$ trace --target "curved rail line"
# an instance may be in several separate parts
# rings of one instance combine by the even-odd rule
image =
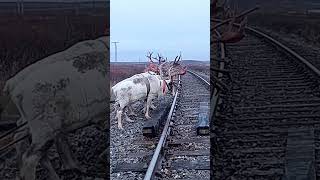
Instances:
[[[189,70],[187,71],[193,75],[198,78],[207,85],[210,86],[210,82],[203,77],[199,75],[195,72]]]
[[[171,179],[183,173],[176,172],[186,171],[185,177],[189,177],[189,175],[201,177],[200,179],[206,179],[209,175],[209,164],[203,161],[207,160],[209,162],[209,151],[210,145],[208,136],[198,135],[196,126],[201,105],[204,101],[208,104],[210,95],[209,92],[209,76],[202,76],[197,73],[189,70],[188,73],[182,77],[179,77],[179,86],[184,86],[178,90],[172,99],[168,98],[168,105],[170,109],[169,113],[162,119],[165,121],[162,129],[161,136],[152,138],[148,137],[142,137],[141,131],[137,134],[130,135],[133,139],[130,143],[126,144],[120,148],[113,145],[111,154],[115,154],[114,159],[115,163],[112,167],[112,177],[117,179],[122,178],[133,179],[131,178],[142,179]],[[197,166],[198,170],[191,175],[188,171],[194,167],[191,161],[185,163],[185,158],[202,157],[204,160]],[[126,149],[124,153],[121,152],[117,153],[118,149]],[[141,125],[138,123],[134,129],[140,129]],[[208,107],[205,112],[208,114]],[[209,117],[206,118],[209,122]]]
[[[217,112],[213,114],[216,146],[214,150],[214,160],[212,176],[217,179],[244,179],[248,178],[257,179],[288,179],[297,178],[314,179],[319,178],[319,148],[320,134],[319,130],[320,124],[320,112],[318,107],[320,106],[319,83],[320,71],[307,60],[283,44],[269,36],[248,26],[245,31],[250,35],[236,44],[226,46],[226,55],[231,61],[225,66],[232,77],[231,81],[225,77],[217,79],[226,83],[231,90],[222,95],[222,103],[218,105]]]
[[[179,92],[178,90],[175,94],[174,99],[172,103],[171,108],[166,121],[164,128],[159,141],[151,161],[148,167],[144,180],[148,180],[151,179],[155,172],[156,172],[158,163],[159,163],[160,158],[160,154],[163,149],[165,146],[165,142],[167,138],[170,133],[171,129],[170,125],[171,123],[171,119],[176,106],[177,99]],[[180,85],[180,75],[179,77],[179,87]]]
[[[160,170],[160,165],[162,160],[165,155],[165,151],[168,151],[166,143],[168,143],[166,141],[171,133],[173,123],[172,120],[176,114],[177,99],[180,92],[176,92],[170,111],[167,118],[166,123],[156,149],[154,153],[151,161],[148,167],[148,169],[145,175],[144,180],[150,180],[155,178],[154,176],[156,172]],[[206,79],[199,75],[195,72],[188,70],[188,72],[194,76],[202,82],[207,86],[210,86],[210,84]],[[180,76],[179,79],[180,81]]]

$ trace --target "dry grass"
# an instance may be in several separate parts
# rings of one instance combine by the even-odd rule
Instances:
[[[130,77],[136,74],[141,73],[143,72],[145,68],[145,64],[111,64],[110,66],[110,70],[111,74],[110,81],[111,86],[116,84],[117,82],[121,82],[120,81]]]
[[[301,37],[307,42],[311,44],[318,45],[319,47],[320,43],[320,20],[318,15],[318,17],[305,15],[296,15],[274,14],[270,13],[264,14],[258,14],[258,13],[254,15],[251,15],[248,21],[251,25],[255,25],[260,27],[269,29],[275,32],[279,32],[283,34],[288,34],[288,35],[292,34]]]
[[[10,15],[4,15],[0,16],[0,23],[6,25],[0,27],[0,70],[0,89],[2,89],[1,84],[22,69],[27,66],[43,58],[60,51],[64,50],[77,42],[88,39],[93,39],[103,35],[107,27],[109,27],[109,19],[106,12],[105,15],[92,16],[88,15],[81,15],[77,16],[70,14],[55,13],[55,15],[26,15],[22,17]]]

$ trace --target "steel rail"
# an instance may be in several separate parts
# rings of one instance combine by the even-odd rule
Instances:
[[[168,115],[166,122],[159,141],[158,142],[156,149],[150,162],[146,173],[144,179],[145,180],[151,180],[157,170],[157,169],[161,155],[162,152],[163,154],[163,148],[165,145],[166,140],[169,135],[170,135],[171,127],[171,120],[174,114],[174,112],[176,105],[178,97],[179,92],[178,90],[175,94],[174,99],[172,103],[171,108]],[[189,70],[187,70],[187,71],[203,81],[205,84],[210,85],[210,82],[209,82],[202,77],[197,74],[196,73]],[[181,78],[179,75],[179,87],[181,84]]]
[[[21,125],[19,125],[16,127],[10,130],[9,130],[3,134],[1,136],[0,134],[0,139],[4,138],[5,137],[14,132],[20,128],[25,126],[27,123],[28,122],[26,122],[22,123]]]
[[[316,74],[316,75],[320,77],[320,70],[317,68],[307,60],[295,52],[287,46],[283,44],[277,40],[266,34],[258,30],[251,27],[245,27],[245,30],[250,33],[256,35],[254,36],[259,36],[269,41],[273,44],[280,48],[292,56],[300,61]],[[225,22],[219,19],[214,19],[215,22]],[[239,27],[241,25],[237,23],[234,23],[234,27],[235,26]]]
[[[198,74],[190,70],[187,70],[187,71],[198,78],[204,82],[205,82],[205,84],[210,86],[210,82],[209,82],[202,77]]]
[[[0,136],[0,140],[3,139],[11,134],[12,134],[16,133],[14,132],[21,128],[26,126],[27,122],[25,122],[21,124],[14,128],[10,130],[9,130]],[[3,152],[3,151],[7,149],[11,146],[24,139],[28,137],[28,134],[24,136],[11,142],[8,144],[2,147],[0,147],[0,153],[2,154],[6,154],[1,152]]]
[[[279,47],[286,52],[293,56],[300,61],[310,69],[318,76],[320,77],[320,70],[313,65],[307,60],[301,56],[285,45],[276,40],[270,36],[253,28],[249,27],[246,27],[246,30],[251,33],[257,35],[255,36],[260,36],[266,39],[278,47]],[[238,25],[237,23],[236,25]]]
[[[0,152],[4,151],[5,150],[16,143],[20,141],[21,141],[29,136],[29,134],[25,135],[16,140],[11,142],[3,147],[0,148]]]
[[[174,99],[172,103],[171,110],[170,108],[169,114],[167,118],[166,123],[162,132],[160,139],[158,143],[155,151],[148,167],[144,180],[151,180],[154,175],[155,171],[156,173],[158,163],[160,158],[159,158],[164,146],[165,146],[166,139],[170,133],[171,127],[170,128],[171,120],[172,116],[175,108],[179,92],[177,89],[177,92],[175,94]],[[179,75],[179,80],[180,80],[181,77]],[[181,84],[180,81],[179,81],[179,85]]]
[[[285,53],[289,56],[293,57],[293,59],[299,61],[297,62],[303,63],[300,65],[303,65],[318,77],[320,77],[320,70],[311,63],[306,59],[298,54],[293,50],[284,44],[280,42],[272,37],[254,28],[250,27],[246,27],[245,29],[248,34],[250,34],[262,40],[266,41],[270,44],[274,46],[281,52]],[[312,176],[315,180],[315,172],[316,168],[312,166],[308,167],[302,167],[305,168],[309,168],[309,175],[307,176],[311,177]],[[287,164],[286,165],[287,161],[285,164],[285,172],[283,175],[284,178],[288,178],[288,172],[287,168],[291,166],[292,165],[291,163]],[[291,156],[284,158],[287,159],[292,159],[292,157]],[[293,172],[297,169],[291,169],[290,172]],[[301,135],[301,137],[305,138],[307,136],[305,135]],[[313,132],[314,131],[311,127],[311,129],[307,129]],[[240,25],[235,23],[234,26],[239,26]],[[304,150],[309,152],[309,149]],[[313,158],[312,162],[316,160],[314,159]],[[218,21],[216,18],[214,21]],[[299,160],[299,162],[301,161],[303,160]],[[288,131],[284,131],[287,132],[288,134]]]

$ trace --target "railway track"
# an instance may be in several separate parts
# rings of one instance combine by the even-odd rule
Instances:
[[[111,160],[117,162],[111,169],[111,179],[188,179],[209,179],[210,171],[210,164],[209,160],[210,152],[210,140],[208,136],[198,136],[196,127],[198,122],[198,118],[199,111],[204,110],[208,113],[208,103],[210,98],[208,81],[209,77],[205,76],[198,77],[196,73],[191,72],[181,77],[182,87],[183,90],[174,96],[169,114],[162,130],[162,134],[154,138],[142,137],[141,132],[137,132],[135,140],[128,144],[131,147],[124,147],[125,151],[130,151],[130,153],[111,155]],[[114,154],[119,151],[115,144],[111,144],[111,154]],[[116,131],[113,137],[111,131],[111,139],[117,136]],[[140,128],[143,126],[132,125]]]
[[[318,179],[320,175],[320,156],[319,147],[320,141],[319,130],[320,120],[319,70],[307,60],[278,42],[253,29],[247,28],[247,36],[240,42],[225,47],[226,53],[219,53],[226,56],[230,61],[225,63],[224,69],[229,70],[231,78],[225,75],[219,79],[229,87],[229,91],[220,94],[221,102],[218,106],[213,118],[215,136],[213,145],[213,175],[215,179],[290,179],[294,178]]]
[[[267,34],[271,34],[271,36],[275,38],[275,39],[289,47],[289,48],[293,50],[306,59],[316,67],[319,69],[320,69],[320,63],[319,58],[320,60],[320,54],[319,52],[320,48],[318,47],[313,46],[304,42],[303,39],[294,39],[287,37],[285,36],[287,35],[279,34],[270,30],[263,30],[259,28],[256,29],[262,32],[266,32]]]

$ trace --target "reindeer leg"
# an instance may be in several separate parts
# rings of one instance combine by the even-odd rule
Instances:
[[[143,112],[146,113],[147,105],[147,98],[144,103],[144,105]]]
[[[30,143],[28,139],[27,138],[20,141],[15,144],[16,152],[17,156],[16,160],[17,166],[19,169],[22,167],[22,158],[23,152],[25,152],[28,148]],[[22,129],[17,131],[14,136],[14,140],[16,140],[24,136],[28,133],[28,128],[24,128]],[[17,122],[17,124],[18,126],[23,123],[23,119],[21,117]]]
[[[149,119],[151,118],[149,114],[149,110],[152,99],[152,98],[150,95],[147,99],[147,102],[146,105],[147,103],[145,116],[148,120]]]
[[[130,109],[130,114],[129,115],[137,116],[137,115],[133,110],[132,106],[130,104],[128,107],[129,111]]]
[[[124,112],[125,116],[127,122],[135,122],[129,118],[126,112]],[[127,107],[128,109],[130,108],[128,107]]]
[[[23,127],[15,133],[14,138],[16,140],[21,138],[29,134],[33,135],[32,144],[31,143],[31,138],[27,137],[16,143],[17,163],[18,168],[20,171],[16,178],[17,179],[30,180],[34,180],[36,177],[36,168],[39,161],[44,168],[47,169],[49,175],[48,179],[53,180],[59,180],[59,176],[56,173],[50,161],[46,152],[51,147],[53,142],[51,138],[52,136],[51,132],[45,131],[48,129],[42,129],[40,124],[39,126],[42,130],[40,134],[32,134],[31,128],[33,124]],[[19,111],[20,116],[21,116],[17,122],[18,126],[22,124],[27,121],[22,107],[19,102],[16,107]],[[42,138],[36,138],[40,136]]]
[[[60,180],[60,179],[52,165],[48,156],[46,152],[43,158],[42,158],[40,162],[42,166],[46,169],[47,169],[48,173],[48,177],[49,175],[48,179],[51,180]]]
[[[22,158],[23,152],[27,152],[26,151],[30,145],[30,139],[26,138],[20,141],[15,144],[17,157],[16,160],[18,169],[21,169],[22,167]],[[46,152],[44,156],[40,161],[41,165],[48,171],[48,179],[51,180],[58,180],[60,179],[56,172],[55,171],[48,157],[47,153]],[[14,136],[14,140],[16,140],[28,134],[29,133],[28,128],[24,128],[16,132]],[[25,119],[21,118],[17,121],[17,125],[19,125],[23,123]]]
[[[122,115],[122,110],[118,110],[117,113],[118,123],[118,127],[119,129],[123,129],[121,117]]]
[[[153,103],[151,100],[150,107],[153,111],[154,110],[157,108]]]
[[[48,172],[48,179],[51,180],[60,180],[60,179],[52,165],[49,158],[47,154],[45,153],[44,157],[40,160],[40,162],[43,168],[45,168]],[[16,144],[17,160],[17,165],[18,169],[21,169],[22,167],[22,156],[23,152],[25,152],[28,147],[30,142],[29,141],[28,139],[25,139],[17,143]],[[17,132],[14,137],[16,139],[20,138],[25,133]],[[29,132],[24,131],[27,133]]]
[[[134,120],[130,119],[126,113],[124,113],[125,115],[126,121],[129,122],[134,122]]]
[[[70,146],[66,136],[63,134],[59,134],[56,138],[55,144],[58,152],[60,156],[60,159],[62,163],[62,169],[65,170],[76,170],[82,172],[86,172],[79,166],[79,162],[74,158],[70,149]]]
[[[23,180],[35,180],[36,176],[36,168],[40,160],[44,155],[47,150],[51,147],[53,141],[52,140],[50,141],[47,139],[45,139],[41,142],[35,142],[31,144],[31,145],[25,153],[23,154],[22,159],[22,166],[20,170],[20,178]]]

